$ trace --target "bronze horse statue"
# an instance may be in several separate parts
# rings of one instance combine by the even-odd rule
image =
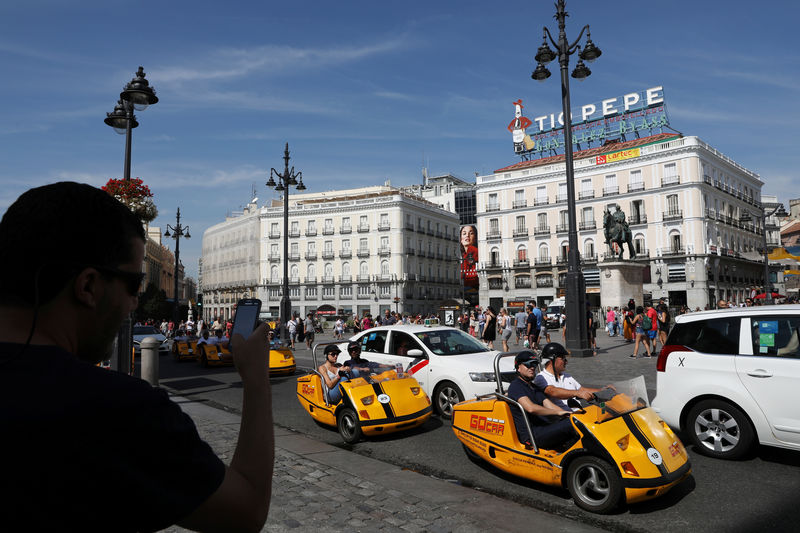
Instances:
[[[616,213],[612,213],[605,209],[603,222],[605,241],[610,248],[612,243],[616,243],[619,248],[619,253],[618,260],[623,261],[623,244],[627,243],[630,259],[634,259],[636,255],[632,235],[624,214],[621,210],[617,209]]]

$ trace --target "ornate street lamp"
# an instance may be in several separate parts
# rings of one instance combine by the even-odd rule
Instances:
[[[126,135],[126,141],[124,161],[124,180],[130,180],[132,129],[139,126],[132,110],[143,110],[148,106],[158,102],[155,92],[149,85],[142,67],[140,66],[135,77],[125,86],[115,107],[113,112],[107,114],[103,122],[113,128],[117,133]],[[111,365],[114,370],[126,373],[131,373],[132,320],[129,315],[123,322],[118,333],[116,346],[112,355]]]
[[[289,346],[289,335],[287,324],[291,314],[291,300],[289,294],[288,262],[289,202],[289,192],[290,186],[295,186],[298,191],[302,191],[306,189],[302,181],[302,172],[295,172],[294,167],[289,168],[289,151],[287,142],[285,147],[284,158],[285,166],[283,174],[278,173],[275,169],[271,168],[269,180],[266,184],[268,188],[273,188],[277,192],[283,192],[284,220],[282,297],[280,303],[280,339],[284,346]],[[278,178],[277,183],[274,178]]]
[[[175,239],[175,257],[174,280],[174,300],[172,317],[174,325],[173,333],[175,333],[178,326],[178,322],[179,314],[178,310],[179,300],[178,292],[179,282],[179,245],[181,237],[187,238],[191,238],[189,231],[189,227],[180,224],[180,209],[178,206],[176,217],[176,226],[167,225],[167,229],[164,234],[165,237],[171,237]]]
[[[132,129],[139,125],[133,113],[134,109],[140,111],[158,102],[158,99],[153,88],[149,86],[149,82],[145,78],[145,73],[140,65],[134,78],[124,88],[113,112],[108,113],[104,122],[113,128],[117,133],[126,135],[126,141],[124,165],[124,179],[130,179],[131,151],[131,145]]]
[[[784,218],[788,215],[782,203],[774,204],[766,204],[762,203],[760,206],[761,214],[755,213],[752,217],[748,210],[743,211],[740,217],[740,222],[751,222],[754,216],[761,220],[761,225],[763,233],[764,275],[765,305],[772,305],[773,301],[772,294],[773,290],[769,280],[769,254],[767,237],[766,222],[767,218],[776,215],[780,218]]]
[[[580,257],[577,234],[576,213],[572,143],[570,98],[568,68],[570,55],[578,53],[579,59],[572,73],[572,77],[582,81],[592,73],[583,61],[592,62],[603,53],[594,44],[591,39],[588,25],[583,27],[577,39],[571,45],[566,37],[565,20],[568,15],[565,10],[565,0],[558,0],[556,5],[557,11],[555,16],[559,29],[558,41],[554,40],[548,28],[543,27],[543,43],[538,50],[536,56],[537,66],[531,77],[538,81],[545,81],[551,74],[545,65],[558,58],[561,72],[562,106],[564,121],[565,160],[568,210],[568,270],[566,276],[566,312],[567,316],[566,339],[566,346],[573,356],[587,357],[592,355],[588,339],[588,327],[584,277],[580,269]],[[579,44],[585,30],[587,34],[587,40],[582,50]],[[556,49],[555,53],[548,45],[548,39]]]

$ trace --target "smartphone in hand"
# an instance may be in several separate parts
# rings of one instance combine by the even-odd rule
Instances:
[[[257,327],[262,302],[258,299],[241,299],[237,304],[231,336],[232,341],[234,336],[238,333],[247,339]]]

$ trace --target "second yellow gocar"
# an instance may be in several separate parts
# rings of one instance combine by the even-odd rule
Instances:
[[[649,406],[644,378],[640,377],[599,392],[596,399],[570,416],[577,438],[574,443],[565,443],[565,449],[553,450],[538,448],[529,427],[524,431],[531,436],[532,447],[526,447],[518,437],[512,416],[512,409],[522,409],[521,405],[504,394],[501,380],[497,379],[498,392],[459,403],[454,408],[453,431],[470,457],[484,461],[505,472],[540,483],[568,489],[576,504],[583,509],[597,513],[609,513],[624,502],[633,503],[661,496],[691,474],[690,462],[685,448],[675,433]],[[499,376],[499,358],[514,355],[499,353],[495,359],[495,373]]]

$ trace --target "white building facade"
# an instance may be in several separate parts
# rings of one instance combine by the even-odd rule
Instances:
[[[409,313],[422,313],[436,310],[443,302],[460,296],[457,254],[459,225],[457,216],[423,199],[387,185],[321,193],[291,194],[289,207],[288,250],[289,288],[293,311],[303,315],[313,312],[323,315],[379,315],[388,309]],[[262,299],[262,312],[278,317],[283,281],[283,245],[284,231],[283,206],[279,201],[258,209],[253,203],[241,214],[211,228],[204,234],[203,257],[203,286],[205,315],[229,317],[234,304],[241,296],[253,296]],[[239,261],[247,260],[246,268]]]
[[[672,307],[704,308],[719,298],[742,301],[752,288],[763,284],[763,264],[759,261],[764,229],[757,218],[747,223],[739,222],[743,211],[757,212],[763,183],[760,177],[695,137],[663,134],[576,152],[574,158],[576,210],[581,260],[590,301],[595,306],[600,305],[600,262],[617,257],[605,243],[603,228],[604,211],[623,210],[632,232],[637,255],[635,260],[643,265],[645,298],[665,298]],[[567,197],[564,158],[560,155],[516,164],[477,178],[477,213],[480,265],[480,303],[501,307],[530,300],[546,303],[565,293],[568,241]],[[627,302],[602,302],[606,305],[623,305]]]

